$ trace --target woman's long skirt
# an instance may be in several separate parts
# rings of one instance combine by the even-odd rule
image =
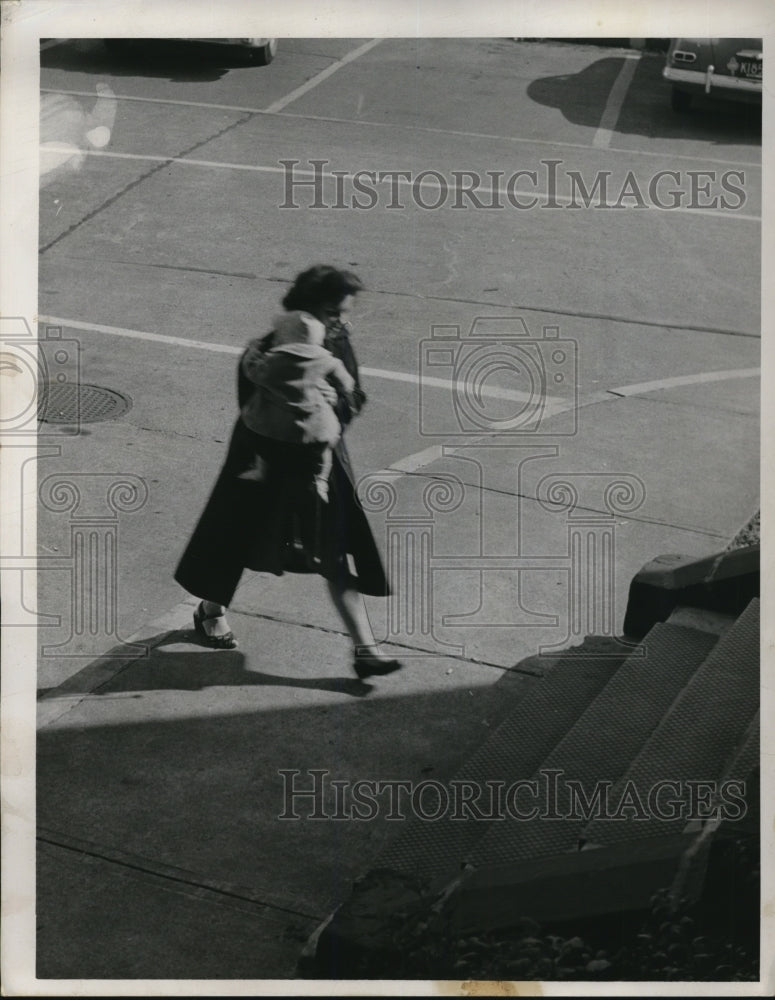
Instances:
[[[389,592],[382,560],[365,513],[356,494],[353,474],[343,440],[335,447],[327,502],[321,501],[314,488],[310,450],[300,445],[289,445],[256,435],[238,418],[225,461],[206,506],[178,564],[174,579],[190,594],[228,607],[245,569],[282,575],[284,571],[318,573],[326,578],[356,587],[364,594],[384,596]],[[258,454],[264,461],[265,478],[261,481],[242,480],[238,476],[253,465]],[[348,557],[352,557],[355,575],[351,574]]]

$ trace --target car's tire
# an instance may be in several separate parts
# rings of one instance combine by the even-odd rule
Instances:
[[[689,92],[673,87],[671,93],[671,107],[673,111],[682,113],[688,111],[691,105],[692,96]]]
[[[261,66],[269,65],[273,60],[276,54],[277,48],[277,39],[268,39],[265,44],[251,48],[249,51],[250,55],[250,60],[254,65]]]

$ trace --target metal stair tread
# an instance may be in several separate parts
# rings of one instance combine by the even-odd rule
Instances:
[[[695,780],[713,781],[722,777],[725,765],[739,753],[741,761],[751,756],[752,748],[748,744],[748,737],[759,709],[759,601],[754,599],[732,627],[723,635],[709,656],[671,705],[669,711],[621,778],[620,788],[631,780],[637,790],[652,787],[662,779],[680,782]],[[583,833],[584,839],[596,844],[611,844],[640,838],[642,825],[599,818],[588,824]],[[666,836],[682,828],[686,820],[679,817],[674,820],[660,820],[660,829]]]
[[[667,623],[656,624],[642,642],[646,655],[632,654],[566,735],[543,761],[541,767],[532,777],[540,783],[548,770],[562,771],[562,782],[558,782],[558,795],[552,801],[557,818],[512,819],[491,827],[479,841],[468,859],[476,866],[507,863],[573,849],[586,822],[585,817],[568,816],[571,802],[564,781],[575,780],[587,798],[600,781],[616,782],[626,771],[643,744],[659,724],[665,712],[694,672],[711,652],[719,640],[714,634]]]
[[[584,657],[575,662],[571,656],[561,655],[544,677],[532,682],[507,717],[454,773],[453,780],[474,782],[484,786],[484,782],[501,780],[509,784],[518,776],[530,773],[620,667],[621,659],[609,657]],[[411,820],[379,857],[379,866],[432,878],[451,870],[457,870],[463,857],[488,824],[486,820],[474,819],[453,820],[446,817],[434,822]]]

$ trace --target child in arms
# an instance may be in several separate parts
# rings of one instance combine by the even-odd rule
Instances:
[[[326,382],[349,399],[355,387],[355,382],[342,363],[324,347],[325,328],[322,322],[306,312],[290,312],[277,319],[269,351],[263,351],[257,344],[249,349],[243,361],[243,371],[256,388],[241,412],[244,423],[257,434],[292,445],[303,446],[308,454],[317,492],[323,500],[328,500],[328,483],[332,462],[332,448],[339,441],[341,430],[339,419],[324,393]],[[263,480],[263,461],[257,455],[253,467],[240,474],[240,479]]]

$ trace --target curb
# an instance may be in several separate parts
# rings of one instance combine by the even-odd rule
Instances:
[[[674,554],[662,555],[647,563],[631,581],[624,623],[624,635],[637,639],[643,638],[655,623],[666,621],[672,612],[680,605],[733,615],[740,615],[752,599],[758,597],[760,592],[760,548],[758,544],[736,549],[728,550],[703,558]]]
[[[173,633],[186,627],[186,622],[191,620],[192,611],[199,599],[191,598],[180,603],[158,618],[144,626],[120,646],[108,651],[97,658],[40,697],[37,706],[37,728],[42,728],[52,723],[75,708],[94,691],[111,680],[133,663],[148,656],[151,649],[160,645]],[[127,655],[125,651],[126,646],[137,646],[141,649]]]

